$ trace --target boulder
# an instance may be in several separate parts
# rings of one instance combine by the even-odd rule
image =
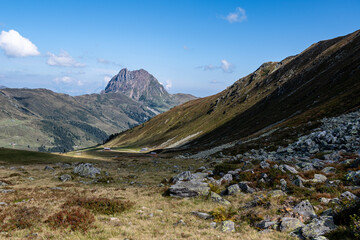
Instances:
[[[336,229],[332,216],[321,216],[321,217],[313,219],[309,224],[305,225],[302,229],[302,234],[305,239],[313,239],[317,237],[321,236],[332,231],[332,230]]]
[[[316,215],[313,207],[309,201],[307,200],[305,200],[301,202],[293,208],[294,212],[296,212],[305,217],[307,217],[311,218],[316,217]]]
[[[55,171],[55,169],[54,168],[49,166],[45,166],[44,170],[47,171]]]
[[[169,191],[170,196],[174,197],[178,197],[182,198],[187,197],[206,196],[210,193],[210,188],[208,184],[204,182],[193,180],[195,181],[179,181],[175,184],[171,186],[170,187],[168,191]]]
[[[228,221],[223,221],[221,224],[221,231],[224,232],[235,232],[235,223],[233,221],[227,220]]]
[[[214,218],[213,217],[213,216],[207,213],[194,211],[192,212],[191,213],[196,216],[205,220],[210,219]]]
[[[284,172],[289,172],[293,174],[298,174],[298,172],[295,168],[285,164],[283,164],[279,166],[279,169]]]
[[[340,199],[343,200],[343,199],[352,200],[359,200],[359,198],[354,194],[348,191],[345,192],[340,195]]]
[[[263,169],[270,168],[270,164],[266,161],[262,161],[261,163],[260,161],[260,167]]]
[[[74,168],[73,173],[77,174],[80,176],[88,178],[96,178],[96,175],[101,173],[101,170],[95,167],[90,163],[82,163],[80,164],[79,164]]]
[[[267,220],[263,220],[261,221],[255,226],[261,229],[266,229],[271,228],[278,222]]]
[[[324,175],[320,174],[314,174],[314,179],[313,177],[312,182],[317,183],[322,183],[326,181],[327,179],[328,178]]]
[[[210,199],[214,202],[215,202],[225,205],[230,205],[231,203],[227,200],[223,198],[218,194],[214,192],[211,192],[210,195]]]
[[[320,171],[324,173],[324,174],[328,174],[335,173],[336,172],[336,168],[332,167],[326,167]]]
[[[242,191],[246,193],[254,193],[255,191],[255,189],[251,188],[248,184],[248,182],[239,182],[238,184],[241,190]]]
[[[360,170],[358,171],[349,171],[347,175],[346,173],[345,179],[348,181],[350,181],[356,184],[356,185],[360,185]]]
[[[296,186],[303,188],[304,187],[302,178],[298,176],[292,183]]]
[[[175,183],[179,181],[190,181],[192,179],[192,175],[190,171],[185,171],[181,173],[180,173],[174,177],[172,178],[172,182]]]
[[[70,175],[68,174],[64,174],[60,176],[59,179],[60,180],[63,182],[64,182],[68,181],[72,179]]]
[[[229,186],[227,189],[227,194],[230,195],[235,195],[241,192],[241,190],[238,184],[236,184]]]
[[[280,226],[279,230],[282,232],[288,232],[293,231],[300,228],[304,226],[304,225],[299,219],[290,217],[283,217],[281,220]]]

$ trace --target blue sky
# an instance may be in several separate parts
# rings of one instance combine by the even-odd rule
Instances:
[[[262,1],[250,0],[236,1],[186,0],[180,1],[158,0],[144,1],[112,1],[108,0],[96,1],[21,1],[13,0],[0,2],[0,85],[11,87],[45,88],[73,95],[98,92],[105,87],[107,81],[124,67],[133,70],[142,68],[150,72],[172,93],[180,92],[189,93],[202,97],[216,93],[224,89],[235,81],[257,69],[264,61],[279,61],[288,56],[297,54],[315,42],[347,34],[360,29],[360,0],[296,0],[288,1],[284,0]]]

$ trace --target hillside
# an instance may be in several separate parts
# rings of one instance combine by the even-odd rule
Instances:
[[[270,62],[264,64],[252,74],[240,79],[225,90],[215,95],[191,101],[170,110],[139,126],[122,133],[116,138],[106,144],[106,146],[117,147],[121,146],[162,148],[172,148],[181,146],[188,151],[195,151],[209,148],[234,141],[245,140],[249,137],[279,129],[273,136],[282,136],[277,139],[269,137],[272,141],[284,140],[283,135],[277,133],[282,130],[292,127],[290,131],[293,135],[300,129],[315,127],[316,121],[326,116],[334,116],[349,111],[358,107],[360,103],[360,87],[359,83],[360,73],[359,63],[360,53],[360,30],[346,36],[319,42],[311,46],[300,54],[287,58],[280,62]],[[311,120],[311,124],[305,125]]]

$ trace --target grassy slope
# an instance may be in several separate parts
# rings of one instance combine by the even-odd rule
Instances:
[[[129,98],[121,94],[105,94],[101,95],[97,94],[72,97],[68,95],[55,93],[45,89],[4,89],[0,91],[0,103],[4,106],[0,110],[1,125],[0,126],[0,146],[8,146],[12,143],[15,143],[17,148],[23,149],[27,149],[29,144],[31,150],[37,150],[38,146],[45,145],[47,148],[59,145],[63,147],[66,141],[69,146],[77,145],[81,147],[85,147],[95,145],[102,142],[106,135],[123,130],[140,123],[155,115],[141,105]]]
[[[359,31],[347,36],[321,42],[314,44],[296,57],[287,58],[282,63],[272,63],[264,65],[254,73],[240,80],[222,92],[213,96],[188,102],[154,118],[140,126],[122,133],[115,139],[109,142],[106,146],[141,146],[166,147],[179,140],[196,133],[202,133],[195,137],[201,137],[190,144],[196,143],[197,147],[202,145],[222,143],[248,136],[270,125],[302,114],[306,114],[316,108],[324,114],[312,114],[312,120],[322,117],[339,114],[355,107],[359,104],[359,71],[358,67],[359,57]],[[299,117],[293,122],[304,123],[310,119]],[[335,111],[333,107],[342,103],[342,107]],[[161,144],[165,142],[169,144]]]

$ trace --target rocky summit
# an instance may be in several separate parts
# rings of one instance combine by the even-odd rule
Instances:
[[[152,109],[158,112],[162,112],[172,107],[196,98],[192,95],[180,94],[176,94],[172,95],[167,92],[162,84],[160,84],[156,78],[145,70],[143,69],[132,71],[130,71],[126,68],[124,68],[116,75],[110,80],[105,89],[103,93],[122,93],[131,98],[137,101],[144,103]]]

